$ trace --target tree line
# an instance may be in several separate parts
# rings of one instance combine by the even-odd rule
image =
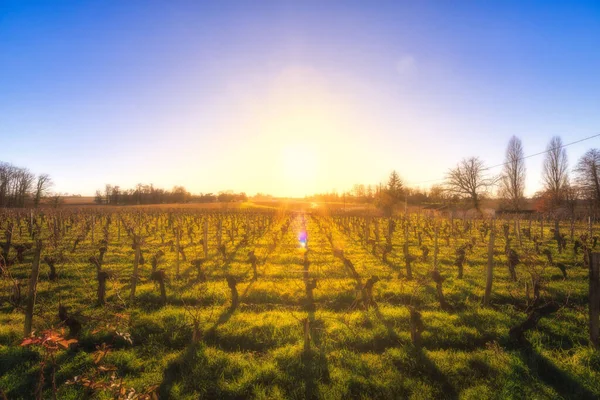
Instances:
[[[526,173],[524,149],[521,140],[514,135],[508,143],[503,164],[494,167],[502,167],[501,173],[493,174],[480,157],[470,157],[462,159],[455,167],[449,169],[442,183],[434,185],[427,189],[410,188],[405,184],[396,171],[392,171],[387,182],[376,185],[354,185],[353,189],[340,195],[336,193],[314,195],[308,199],[326,201],[343,201],[374,204],[386,213],[390,213],[393,208],[403,203],[422,205],[426,203],[455,204],[462,202],[480,212],[483,199],[494,197],[500,200],[500,208],[512,212],[522,212],[526,206],[525,189]],[[582,155],[573,168],[569,167],[567,152],[560,137],[555,136],[549,142],[544,153],[542,176],[543,188],[533,196],[535,210],[542,212],[566,212],[573,215],[578,205],[586,205],[589,211],[595,213],[600,210],[600,149],[590,149]]]
[[[104,190],[97,190],[94,199],[95,203],[99,205],[141,205],[152,204],[197,203],[230,202],[247,201],[247,197],[245,193],[236,193],[229,191],[222,191],[217,194],[209,193],[192,194],[186,190],[184,186],[174,186],[172,190],[157,188],[152,184],[137,184],[134,188],[124,189],[117,185],[106,184]]]
[[[578,205],[583,204],[587,206],[590,213],[600,210],[600,149],[590,149],[582,155],[573,168],[570,168],[566,150],[561,138],[555,135],[549,142],[544,153],[542,176],[543,188],[534,195],[537,210],[542,212],[574,214]],[[482,160],[477,157],[472,157],[461,160],[456,167],[450,169],[446,177],[446,187],[449,192],[469,201],[476,210],[481,211],[481,199],[491,194],[497,188],[497,197],[502,200],[503,207],[511,211],[521,211],[525,204],[525,181],[526,177],[525,158],[521,140],[514,135],[507,145],[502,171],[499,175],[492,175]]]
[[[0,208],[5,207],[23,207],[32,204],[36,207],[40,204],[42,200],[47,194],[53,183],[49,175],[45,174],[36,175],[26,168],[15,166],[9,163],[0,161]]]

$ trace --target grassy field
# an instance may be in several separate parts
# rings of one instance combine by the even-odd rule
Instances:
[[[560,255],[547,223],[538,249],[549,249],[555,262],[566,264],[567,278],[541,254],[535,254],[533,241],[524,237],[522,246],[509,223],[511,244],[524,261],[516,267],[517,281],[510,279],[501,220],[496,221],[495,264],[491,303],[483,307],[489,236],[480,234],[481,221],[475,221],[470,231],[458,220],[452,235],[447,221],[412,215],[407,223],[398,218],[386,262],[382,256],[387,219],[371,219],[368,237],[363,236],[365,218],[346,219],[315,212],[236,210],[178,210],[169,212],[155,208],[102,211],[94,209],[34,218],[43,240],[42,256],[55,256],[58,278],[50,281],[48,265],[42,262],[33,321],[36,336],[51,330],[74,342],[51,350],[37,344],[22,346],[25,298],[34,252],[33,248],[24,252],[24,258],[5,269],[0,295],[0,391],[8,399],[43,397],[65,399],[96,398],[242,398],[273,399],[410,398],[415,399],[600,398],[600,354],[590,346],[588,338],[588,272],[580,252],[575,257],[571,240]],[[535,307],[554,301],[561,308],[543,319],[518,342],[508,334],[511,328],[525,321]],[[102,269],[110,272],[105,305],[97,305],[97,267],[88,259],[97,255],[103,238],[108,239]],[[3,215],[2,229],[15,220],[13,243],[31,243],[29,215]],[[447,306],[442,309],[432,275],[435,243],[434,224],[440,226],[438,264]],[[152,279],[151,259],[160,249],[165,253],[158,265],[166,274],[166,303],[162,301],[158,282]],[[142,238],[141,250],[145,262],[140,265],[134,300],[130,298],[135,255],[133,236]],[[66,307],[71,317],[83,326],[73,338],[58,315],[59,304]],[[467,252],[463,279],[457,279],[456,248],[475,242]],[[420,344],[411,340],[411,310],[421,315],[422,331]],[[403,225],[407,227],[410,254],[415,256],[410,280],[405,267]],[[533,277],[539,277],[540,293],[536,303],[527,292]],[[372,302],[364,299],[364,285],[374,275],[379,279],[372,287]],[[23,284],[21,301],[10,299],[15,280]],[[176,250],[176,232],[179,227],[186,260]],[[208,254],[204,254],[202,239],[205,220],[208,227]],[[258,278],[254,280],[250,252],[256,254]],[[240,301],[234,301],[229,278],[234,278]],[[304,230],[308,236],[308,252],[298,240]],[[431,250],[424,260],[418,237]],[[587,225],[577,224],[575,238],[587,231]],[[201,259],[202,277],[192,260]],[[353,265],[356,275],[350,271],[343,258]],[[84,236],[72,252],[76,237]],[[568,233],[568,221],[560,229]],[[539,236],[538,223],[532,229]]]

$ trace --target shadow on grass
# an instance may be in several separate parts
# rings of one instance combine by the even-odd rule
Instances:
[[[207,330],[205,335],[205,339],[207,343],[213,343],[216,339],[216,330],[219,326],[228,322],[236,310],[238,306],[236,304],[232,304],[221,314],[213,326],[212,326]]]
[[[319,399],[318,385],[319,381],[326,383],[330,383],[330,374],[324,347],[322,344],[322,333],[324,329],[323,321],[315,319],[315,311],[308,311],[308,316],[311,338],[319,352],[313,351],[303,353],[302,360],[304,386],[305,390],[305,399]]]
[[[218,378],[208,366],[208,360],[204,351],[204,345],[200,344],[189,345],[180,356],[169,364],[163,372],[163,379],[159,386],[158,393],[160,399],[166,399],[171,398],[173,386],[180,386],[180,390],[184,393],[193,393],[201,398],[218,398],[222,397],[218,387]]]
[[[394,342],[401,344],[401,340],[397,333],[395,332],[393,324],[389,321],[386,320],[379,310],[377,305],[375,304],[374,303],[373,307],[375,314],[381,323],[383,323],[386,328],[387,329],[389,338]]]
[[[520,355],[525,362],[529,369],[547,385],[551,387],[561,396],[566,399],[598,399],[598,394],[595,394],[585,387],[579,382],[569,373],[560,369],[550,360],[539,353],[528,343],[526,346],[519,349]]]
[[[405,374],[412,375],[419,378],[424,377],[434,384],[439,385],[442,394],[442,398],[449,399],[458,399],[458,393],[449,381],[448,379],[431,359],[427,355],[422,349],[408,344],[405,348],[410,357],[414,359],[414,368],[412,368],[407,372],[404,365],[396,365],[396,366],[400,373]]]

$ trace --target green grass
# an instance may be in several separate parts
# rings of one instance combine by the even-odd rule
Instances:
[[[429,260],[413,262],[413,280],[407,280],[402,247],[404,237],[400,222],[393,237],[393,250],[385,264],[358,235],[358,225],[349,236],[328,217],[306,217],[309,240],[310,275],[317,279],[314,313],[305,311],[306,293],[303,278],[303,250],[298,247],[297,235],[301,228],[301,216],[279,213],[265,233],[251,236],[247,244],[240,243],[244,230],[252,231],[242,210],[225,214],[223,237],[230,255],[225,261],[217,252],[216,212],[179,210],[173,216],[184,225],[182,240],[188,260],[205,257],[199,241],[203,218],[210,218],[209,254],[203,266],[209,280],[200,283],[190,262],[180,262],[181,279],[175,279],[176,253],[161,243],[161,232],[167,242],[174,238],[167,212],[145,210],[141,217],[145,242],[142,247],[146,263],[142,265],[134,303],[129,300],[134,251],[122,225],[121,240],[117,240],[116,214],[110,227],[108,250],[103,268],[114,273],[107,285],[107,305],[96,306],[96,270],[86,259],[96,254],[104,222],[100,212],[96,217],[94,245],[89,234],[74,253],[69,252],[90,211],[73,215],[73,229],[54,248],[48,238],[44,254],[58,254],[62,249],[65,259],[58,264],[59,280],[50,283],[46,264],[42,264],[34,320],[36,332],[58,326],[58,303],[64,305],[84,324],[77,347],[56,353],[57,398],[110,397],[108,391],[91,393],[80,385],[65,384],[76,376],[88,376],[98,369],[94,359],[103,343],[112,347],[100,364],[111,369],[97,376],[106,381],[112,373],[128,387],[140,392],[154,387],[161,398],[289,399],[400,398],[424,399],[441,398],[480,399],[577,398],[600,397],[600,355],[589,346],[587,327],[587,270],[581,267],[581,255],[573,260],[570,241],[566,252],[559,255],[546,223],[544,248],[550,248],[556,261],[567,263],[569,277],[565,281],[557,268],[545,267],[543,255],[538,257],[535,268],[542,276],[541,298],[560,302],[564,306],[525,335],[529,346],[517,346],[509,337],[509,329],[526,319],[525,285],[529,280],[527,266],[517,266],[518,282],[510,281],[501,229],[496,236],[493,294],[490,307],[482,307],[488,242],[482,241],[476,226],[451,238],[449,247],[440,236],[438,257],[445,298],[454,311],[441,311],[430,272],[433,268],[433,240],[423,233],[423,243],[430,248]],[[10,287],[4,278],[0,294],[0,388],[9,399],[33,398],[44,353],[37,347],[20,348],[24,319],[23,311],[9,302]],[[345,256],[352,261],[363,282],[375,274],[380,278],[372,290],[376,306],[365,311],[360,302],[361,293],[340,259],[333,256],[333,247],[344,249]],[[150,280],[150,258],[161,248],[166,254],[158,267],[167,270],[167,305],[162,304],[157,284]],[[424,327],[421,349],[411,344],[409,305],[420,311]],[[463,279],[458,279],[454,263],[456,247],[477,237],[477,245],[467,255]],[[26,286],[33,256],[29,250],[24,261],[11,267],[11,275]],[[228,274],[238,277],[239,306],[232,308],[230,290],[224,277]],[[259,260],[259,280],[253,281],[247,254],[253,249]],[[45,364],[44,397],[52,397],[51,364]],[[310,320],[310,350],[304,350],[304,318]],[[232,227],[234,217],[241,233],[231,242],[225,230]],[[421,255],[412,227],[409,239],[411,254]],[[15,234],[15,242],[32,242],[22,219],[23,235]],[[199,324],[200,340],[193,344],[194,320]],[[190,244],[186,226],[194,226],[195,244]],[[412,215],[412,222],[424,230],[427,222]],[[381,242],[388,225],[381,219],[379,226]],[[282,236],[280,227],[291,218],[288,232]],[[124,214],[125,220],[135,221],[135,213]],[[50,233],[46,223],[42,223],[44,238]],[[270,250],[273,236],[279,237],[276,247]],[[515,237],[512,246],[522,253]],[[326,238],[330,231],[334,246]]]

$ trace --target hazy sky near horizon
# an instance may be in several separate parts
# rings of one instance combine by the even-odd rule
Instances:
[[[559,135],[565,144],[600,132],[600,2],[470,1],[167,1],[0,1],[0,160],[52,175],[57,191],[91,195],[108,182],[126,188],[142,183],[168,188],[181,184],[194,193],[228,190],[291,196],[351,188],[353,184],[383,182],[394,168],[408,184],[430,185],[463,157],[479,156],[489,165],[502,164],[506,146],[512,134],[522,139],[526,155],[543,151],[552,136]],[[542,156],[527,159],[527,195],[540,188]],[[587,149],[600,147],[600,137],[566,148],[571,167]]]

